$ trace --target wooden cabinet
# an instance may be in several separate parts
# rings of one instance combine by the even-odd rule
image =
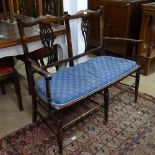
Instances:
[[[151,2],[153,3],[147,3],[142,5],[142,11],[143,9],[142,17],[141,30],[140,35],[140,39],[144,40],[143,41],[142,43],[139,51],[141,52],[139,59],[140,63],[143,64],[144,64],[144,74],[147,75],[154,71],[155,71],[155,2]]]
[[[123,37],[132,38],[136,39],[139,38],[140,29],[141,17],[142,10],[141,9],[141,4],[143,3],[150,2],[150,0],[89,0],[88,3],[88,8],[93,10],[97,9],[98,5],[100,5],[104,6],[104,36],[115,37]],[[125,57],[130,55],[131,54],[129,49],[130,49],[128,44],[119,43],[115,44],[112,44],[108,47],[109,51],[110,51],[114,53]],[[89,40],[90,46],[97,46],[99,43],[99,34],[98,29],[99,31],[99,25],[96,20],[92,20],[92,25],[93,25]]]

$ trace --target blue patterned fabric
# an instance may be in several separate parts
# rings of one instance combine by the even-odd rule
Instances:
[[[50,82],[50,87],[52,99],[51,105],[52,104],[59,106],[63,106],[72,102],[79,99],[82,96],[86,96],[91,93],[116,80],[123,76],[127,75],[130,72],[137,66],[135,62],[130,60],[108,56],[100,56],[82,63],[75,66],[74,67],[66,68],[53,74],[52,76],[52,80]],[[38,80],[36,84],[36,89],[39,94],[45,99],[46,99],[45,79],[44,81],[43,77],[42,79]]]

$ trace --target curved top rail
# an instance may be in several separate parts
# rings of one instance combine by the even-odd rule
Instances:
[[[30,26],[34,25],[38,23],[42,23],[46,24],[51,23],[55,23],[64,22],[66,20],[70,20],[80,18],[92,16],[98,16],[99,14],[103,14],[103,7],[100,7],[97,11],[93,11],[88,9],[84,10],[82,10],[78,12],[73,15],[68,14],[60,17],[61,16],[56,16],[50,15],[40,16],[36,18],[29,17],[24,15],[18,14],[15,15],[16,20],[21,20],[23,24],[23,25],[27,26],[31,25]]]

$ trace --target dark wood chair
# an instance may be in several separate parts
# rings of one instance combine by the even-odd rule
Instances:
[[[62,154],[63,148],[63,130],[78,120],[81,119],[91,113],[92,113],[100,107],[104,107],[104,112],[105,120],[103,121],[106,125],[108,122],[109,92],[109,87],[119,82],[123,79],[128,76],[134,76],[135,80],[133,84],[129,86],[117,94],[118,95],[133,87],[135,88],[135,102],[137,101],[139,81],[140,74],[139,73],[140,66],[136,64],[135,60],[130,60],[122,58],[118,58],[110,56],[105,56],[105,50],[108,45],[113,41],[126,41],[132,44],[133,50],[130,52],[133,52],[133,57],[136,58],[138,54],[137,51],[138,44],[142,41],[141,40],[110,38],[107,37],[103,38],[103,9],[102,7],[96,11],[84,10],[79,12],[74,15],[66,15],[62,17],[50,16],[44,16],[37,18],[34,20],[25,20],[18,16],[16,17],[18,23],[21,40],[26,58],[30,73],[32,88],[32,104],[33,108],[32,121],[36,122],[38,115],[42,118],[53,131],[56,134],[59,147],[59,154]],[[25,35],[23,31],[25,27],[34,25],[39,23],[40,29],[40,36],[43,44],[45,48],[49,51],[48,62],[46,65],[39,64],[32,58],[29,57],[29,52],[27,46],[27,41]],[[81,28],[85,43],[86,49],[82,54],[77,55],[73,57],[70,28],[70,20],[75,20],[80,18],[82,23]],[[88,50],[88,40],[89,31],[91,31],[89,20],[91,16],[95,17],[100,19],[100,31],[101,33],[100,38],[101,46]],[[95,106],[66,124],[64,124],[64,115],[67,110],[71,110],[74,106],[78,105],[81,100],[81,101],[86,100],[93,102]],[[66,35],[69,59],[55,61],[55,51],[53,51],[54,46],[53,43],[57,35]],[[76,65],[74,63],[77,59],[90,54],[96,54],[97,52],[99,56],[87,61]],[[54,73],[49,73],[49,68],[56,66],[58,66],[63,63],[68,63],[68,67]],[[99,103],[91,99],[92,95],[94,95],[102,91],[104,92],[103,97],[104,98],[102,103]],[[54,33],[54,28],[56,24],[65,22],[65,28],[58,33]],[[51,125],[42,114],[38,107],[39,106],[45,110],[52,120],[53,124]],[[42,78],[35,80],[34,76],[37,72]],[[136,72],[136,75],[131,75]],[[116,96],[112,97],[115,98]]]
[[[17,98],[19,109],[21,112],[23,109],[22,100],[20,88],[19,80],[17,71],[13,68],[7,64],[4,64],[6,63],[0,61],[0,84],[2,92],[2,94],[6,94],[6,93],[5,89],[4,84],[9,81],[13,82],[15,87],[15,91],[17,96]]]

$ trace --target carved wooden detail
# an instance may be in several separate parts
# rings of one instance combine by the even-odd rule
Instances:
[[[90,24],[88,18],[83,17],[82,19],[81,26],[82,34],[84,39],[85,45],[85,52],[88,48],[88,41],[90,28]]]
[[[39,24],[40,28],[40,35],[42,43],[43,44],[45,48],[47,48],[49,54],[48,57],[48,62],[46,63],[51,63],[56,61],[57,60],[57,56],[55,46],[57,45],[53,45],[54,41],[55,37],[56,38],[54,34],[53,30],[50,24],[43,24],[41,23]]]

